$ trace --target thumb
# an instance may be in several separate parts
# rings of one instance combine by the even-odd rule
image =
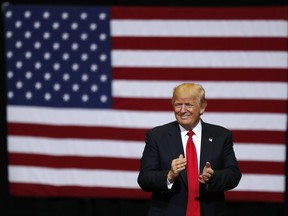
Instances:
[[[182,153],[181,155],[180,153],[179,158],[184,158]]]
[[[211,168],[211,166],[210,162],[207,161],[205,165],[206,168]]]

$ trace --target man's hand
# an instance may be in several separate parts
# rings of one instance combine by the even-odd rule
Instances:
[[[175,179],[180,175],[178,174],[186,168],[186,159],[184,158],[182,154],[180,154],[179,157],[173,160],[172,161],[170,171],[169,170],[167,178],[171,184],[172,183],[173,183]]]
[[[211,168],[211,164],[208,162],[206,162],[206,164],[204,168],[203,167],[203,171],[202,173],[199,177],[199,182],[204,183],[202,184],[210,183],[208,182],[212,179],[214,172],[215,171]]]

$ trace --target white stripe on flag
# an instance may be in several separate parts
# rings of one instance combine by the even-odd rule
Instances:
[[[104,187],[127,188],[132,188],[136,189],[139,188],[137,181],[138,172],[132,171],[93,170],[77,169],[60,169],[36,167],[17,166],[9,165],[9,181],[15,183],[30,183],[51,185],[60,186],[73,186]],[[285,190],[284,183],[285,179],[284,175],[248,174],[243,174],[242,178],[235,191],[256,191],[279,192],[284,192]]]
[[[112,110],[76,109],[65,109],[32,107],[16,106],[8,106],[7,117],[9,123],[33,123],[37,124],[60,125],[96,126],[107,127],[135,128],[148,129],[175,120],[175,117],[172,111],[162,112],[153,112]],[[207,112],[202,117],[204,121],[210,122],[221,125],[231,130],[241,129],[247,130],[252,129],[259,130],[286,131],[286,114],[282,113],[281,114],[277,113],[225,113]]]
[[[209,99],[277,99],[286,100],[288,97],[287,93],[288,89],[287,83],[281,82],[214,82],[209,82],[197,81],[193,80],[192,82],[196,82],[200,84],[205,88],[206,98]],[[140,98],[164,98],[168,99],[172,98],[173,87],[174,88],[178,85],[183,82],[180,76],[179,81],[147,81],[133,80],[135,81],[127,80],[115,80],[112,84],[112,88],[113,96],[117,97]],[[230,72],[233,73],[233,70]]]
[[[57,156],[72,156],[95,157],[107,157],[118,158],[139,159],[142,155],[144,147],[144,141],[140,142],[134,141],[105,140],[97,139],[63,139],[43,138],[37,137],[17,136],[13,136],[9,135],[8,138],[8,151],[11,153],[18,153],[39,154]]]
[[[80,186],[95,187],[130,188],[139,188],[137,182],[137,178],[138,172],[121,170],[120,171],[102,170],[96,170],[74,169],[60,169],[37,167],[17,166],[9,165],[9,181],[12,183],[27,183],[44,184],[58,186]]]
[[[270,175],[264,174],[243,174],[241,180],[239,184],[234,190],[235,191],[244,191],[267,192],[285,192],[285,176],[283,175],[276,175],[268,174]]]
[[[283,20],[277,20],[273,21],[265,20],[256,20],[250,21],[236,20],[232,21],[228,20],[199,20],[195,21],[191,20],[174,20],[176,21],[168,20],[119,20],[115,19],[111,21],[111,32],[112,36],[157,36],[168,37],[172,36],[183,37],[287,37],[287,22]]]
[[[120,141],[116,140],[86,139],[59,139],[35,137],[19,136],[10,136],[8,138],[8,149],[9,153],[18,153],[39,154],[55,156],[67,156],[108,157],[117,158],[140,159],[144,148],[144,141]],[[239,161],[262,161],[285,162],[285,145],[253,143],[235,143],[234,147],[236,156]]]
[[[236,156],[239,161],[263,161],[263,162],[267,161],[274,162],[285,162],[286,154],[286,148],[284,144],[278,145],[280,144],[262,144],[256,143],[258,144],[250,143],[235,143],[234,148]]]
[[[211,67],[216,68],[287,68],[287,52],[277,51],[262,52],[258,51],[175,51],[160,51],[132,50],[114,50],[111,52],[112,60],[112,67],[151,67],[168,68],[172,67],[185,68],[207,68]]]
[[[286,131],[287,119],[287,115],[282,113],[281,114],[273,113],[275,114],[269,113],[235,113],[231,112],[223,113],[215,113],[210,112],[206,113],[202,116],[203,121],[214,123],[212,124],[220,125],[227,128],[231,130],[259,130],[282,131]]]

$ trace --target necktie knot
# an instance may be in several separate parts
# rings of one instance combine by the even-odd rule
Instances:
[[[191,130],[189,130],[187,134],[188,134],[189,138],[193,138],[192,137],[194,134],[195,133]]]

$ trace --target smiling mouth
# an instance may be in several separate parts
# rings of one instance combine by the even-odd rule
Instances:
[[[189,116],[180,116],[181,119],[188,119]]]

